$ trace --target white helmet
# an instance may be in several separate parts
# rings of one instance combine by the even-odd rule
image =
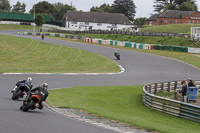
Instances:
[[[32,79],[33,78],[29,77],[27,78],[27,82],[32,83]]]
[[[46,87],[47,89],[48,85],[47,83],[43,83],[42,86],[42,87]]]

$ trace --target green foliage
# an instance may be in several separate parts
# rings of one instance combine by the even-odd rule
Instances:
[[[195,0],[155,0],[154,9],[156,10],[153,10],[159,13],[163,12],[167,10],[176,10],[191,11],[198,11],[197,5]]]
[[[0,11],[9,12],[10,12],[11,8],[11,6],[9,0],[0,0]]]
[[[180,10],[185,11],[198,11],[198,8],[196,4],[192,4],[191,2],[183,2],[179,7]]]
[[[117,13],[121,13],[128,17],[129,20],[132,21],[134,20],[135,13],[136,13],[135,9],[136,7],[133,1],[134,0],[115,0],[113,4],[112,3],[113,12]]]
[[[136,86],[111,86],[89,87],[77,87],[64,89],[54,90],[49,91],[50,95],[47,99],[47,103],[60,107],[69,108],[73,108],[86,111],[93,114],[99,115],[99,116],[129,124],[137,127],[144,128],[151,131],[155,131],[163,133],[198,133],[200,129],[199,123],[194,122],[187,120],[179,118],[153,110],[145,106],[142,101],[142,85],[138,85]]]
[[[57,2],[59,3],[55,3],[54,5],[56,10],[55,17],[54,15],[55,19],[60,20],[64,20],[65,22],[66,18],[66,14],[68,10],[74,11],[77,9],[66,4],[65,5],[61,3]]]
[[[52,17],[51,18],[55,19],[54,18],[56,12],[54,11],[56,10],[55,7],[56,6],[54,6],[50,3],[46,1],[41,1],[43,2],[38,2],[37,4],[33,5],[32,9],[29,11],[30,13],[34,14],[34,6],[35,8],[35,13],[38,14],[48,15]]]
[[[35,23],[38,27],[39,29],[39,26],[43,26],[41,25],[45,23],[44,16],[40,14],[38,15],[37,15],[35,19]]]
[[[90,10],[90,12],[101,12],[112,13],[113,11],[112,7],[108,4],[105,3],[103,4],[98,7],[96,6],[97,7],[92,7]]]
[[[147,18],[143,17],[144,18],[138,18],[134,20],[134,24],[136,25],[140,25],[140,26],[145,24],[145,22]]]
[[[16,4],[17,5],[13,5],[12,12],[19,13],[25,13],[25,9],[26,7],[25,3],[21,4],[18,0]]]
[[[96,6],[97,7],[92,7],[90,10],[90,12],[100,12],[115,13],[119,13],[123,14],[128,17],[129,20],[132,21],[134,20],[135,13],[136,13],[135,9],[136,7],[133,1],[134,0],[115,0],[113,4],[112,5],[111,7],[110,5],[105,3],[98,7]]]
[[[34,7],[35,5],[35,10],[36,14],[40,14],[52,16],[50,17],[54,20],[65,20],[66,18],[66,16],[67,10],[71,10],[75,11],[77,9],[74,7],[72,7],[66,4],[64,6],[64,4],[59,2],[54,4],[48,3],[50,2],[43,1],[42,2],[38,2],[38,3],[34,5],[30,11],[30,13],[32,13],[33,15],[34,11]]]

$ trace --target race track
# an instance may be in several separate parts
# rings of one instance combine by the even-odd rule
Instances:
[[[31,74],[23,75],[6,75],[0,74],[0,118],[0,132],[3,133],[113,133],[114,131],[98,127],[85,123],[67,118],[50,111],[46,108],[41,111],[39,110],[34,110],[34,111],[25,113],[19,110],[20,104],[21,106],[21,101],[12,101],[10,92],[17,80],[25,79],[30,75],[33,79],[33,85],[39,85],[46,81],[48,83],[50,89],[55,88],[65,88],[77,86],[94,86],[117,85],[130,85],[147,84],[157,82],[178,80],[187,79],[189,76],[193,79],[200,79],[200,70],[187,64],[181,62],[176,60],[154,55],[131,51],[119,49],[117,49],[121,56],[121,60],[119,61],[115,60],[113,53],[116,48],[105,47],[87,44],[70,42],[46,38],[43,40],[47,42],[75,48],[99,54],[106,57],[116,61],[126,69],[126,72],[121,74],[107,75],[64,75],[60,74],[42,75]],[[29,38],[37,40],[41,40],[41,38],[37,36],[25,36],[17,35],[17,31],[0,31],[0,34],[4,34]]]

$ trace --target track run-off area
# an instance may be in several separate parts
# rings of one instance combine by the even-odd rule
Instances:
[[[157,82],[161,82],[177,80],[186,80],[189,76],[193,79],[200,79],[200,70],[197,68],[183,62],[169,58],[159,56],[155,55],[132,51],[125,50],[121,49],[117,49],[121,56],[121,61],[116,60],[113,54],[116,48],[112,47],[107,47],[87,44],[81,43],[70,42],[59,40],[47,38],[41,40],[40,36],[27,36],[17,35],[17,31],[0,31],[0,34],[23,37],[55,44],[57,44],[82,50],[98,54],[106,57],[110,59],[115,61],[124,68],[125,68],[125,72],[116,74],[59,74],[0,74],[0,106],[0,132],[5,133],[64,133],[111,133],[116,132],[111,130],[95,126],[68,118],[57,114],[53,112],[46,108],[41,111],[35,110],[34,111],[25,113],[19,110],[20,104],[21,106],[21,101],[15,101],[11,100],[11,95],[10,91],[18,80],[25,79],[29,76],[33,78],[33,84],[37,85],[41,85],[43,82],[47,82],[49,85],[49,89],[62,88],[67,88],[79,86],[97,86],[120,85],[142,85],[149,84]]]

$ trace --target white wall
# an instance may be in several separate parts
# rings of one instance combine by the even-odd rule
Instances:
[[[135,28],[132,28],[136,26],[132,25],[125,25],[119,24],[115,25],[106,23],[93,23],[89,22],[89,24],[84,22],[75,22],[67,21],[66,24],[66,28],[70,30],[79,31],[83,31],[87,30],[85,31],[89,30],[90,26],[93,30],[112,30],[110,29],[115,30],[124,30],[135,31]]]

